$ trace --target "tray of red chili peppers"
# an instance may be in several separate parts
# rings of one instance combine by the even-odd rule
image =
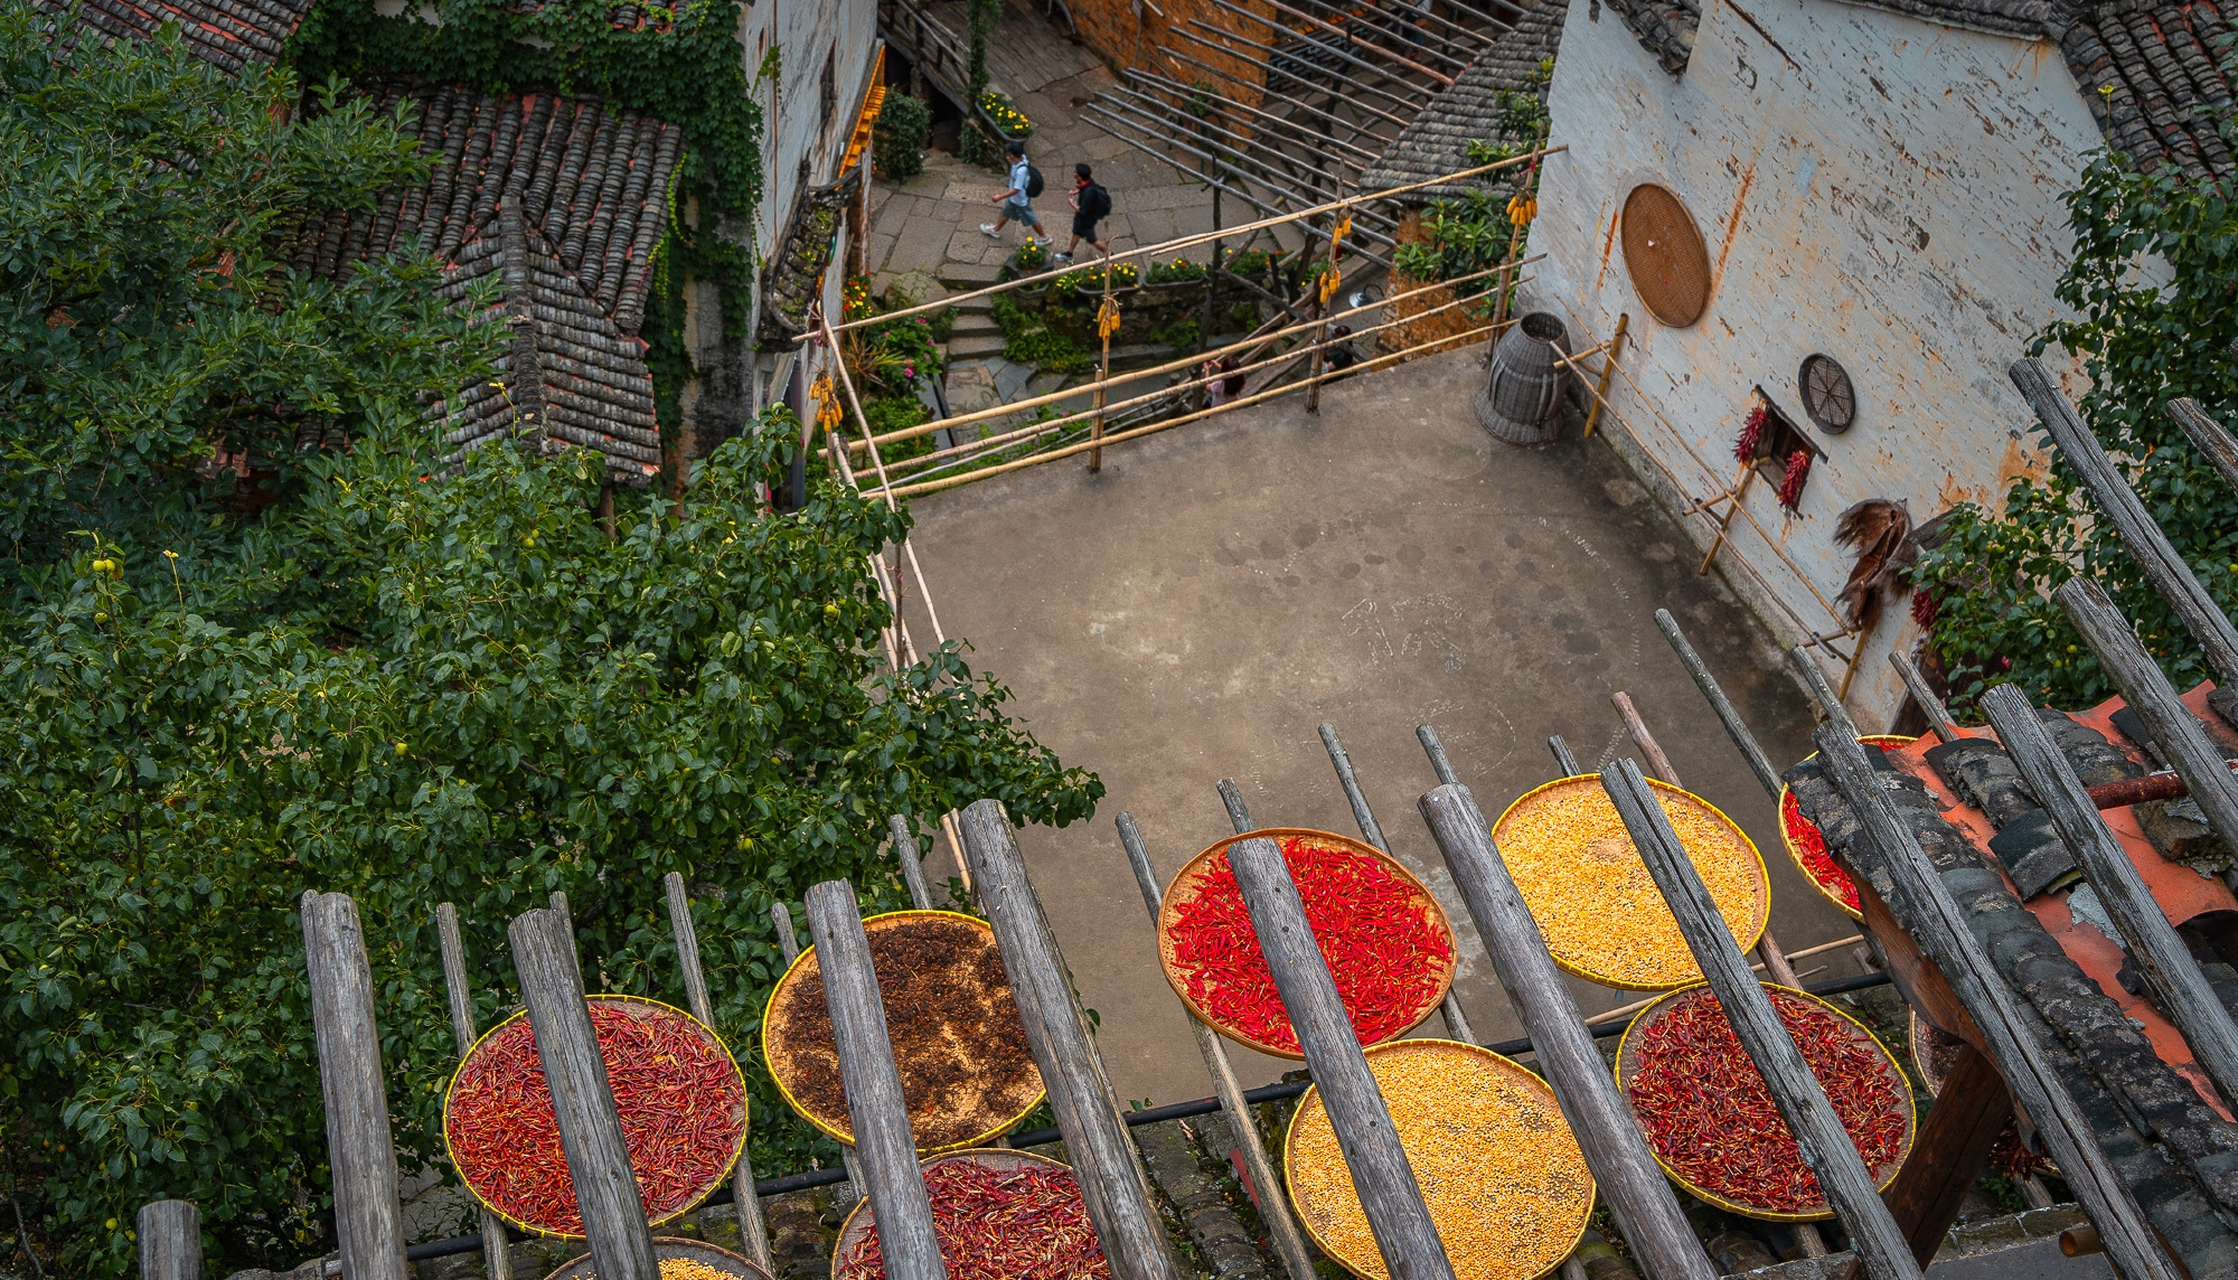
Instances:
[[[932,1157],[921,1164],[933,1212],[935,1233],[950,1280],[1086,1280],[1113,1275],[1110,1264],[1102,1254],[1073,1170],[1062,1163],[1027,1153],[1000,1149],[971,1149]],[[834,1246],[832,1280],[883,1280],[886,1274],[871,1205],[865,1199],[846,1217]]]
[[[1449,919],[1425,886],[1392,857],[1359,840],[1311,829],[1266,828],[1222,841],[1201,852],[1176,873],[1166,890],[1158,930],[1161,965],[1171,986],[1193,1014],[1225,1036],[1269,1055],[1300,1060],[1303,1054],[1260,947],[1225,850],[1244,838],[1271,838],[1279,843],[1300,894],[1304,910],[1361,1045],[1370,1046],[1398,1038],[1420,1024],[1442,1001],[1455,974],[1457,955]]]
[[[738,1066],[719,1036],[682,1009],[640,997],[596,994],[587,1000],[648,1219],[656,1226],[693,1209],[722,1183],[743,1150],[748,1128],[747,1093]],[[526,1231],[561,1237],[582,1237],[582,1219],[558,1133],[556,1117],[527,1016],[523,1011],[499,1022],[468,1050],[452,1078],[444,1100],[443,1127],[448,1154],[467,1189],[503,1220]]]
[[[1791,789],[1782,784],[1779,809],[1783,842],[1791,858],[1807,880],[1828,899],[1853,918],[1863,920],[1857,889],[1847,874],[1832,857],[1818,828],[1801,813],[1799,804]],[[1866,735],[1858,739],[1862,744],[1890,748],[1907,746],[1917,741],[1915,737],[1900,735]]]
[[[653,1245],[661,1280],[770,1280],[769,1273],[742,1256],[702,1241],[676,1237],[655,1237]],[[547,1276],[545,1280],[597,1280],[592,1257],[587,1254],[570,1261]]]
[[[1832,1210],[1758,1072],[1707,985],[1674,991],[1640,1012],[1618,1043],[1616,1080],[1659,1164],[1674,1181],[1699,1198],[1744,1216],[1777,1221],[1812,1221],[1832,1218]],[[1885,1190],[1900,1168],[1916,1136],[1916,1111],[1909,1083],[1889,1050],[1864,1026],[1816,996],[1765,983],[1774,1008],[1830,1100],[1878,1188]]]

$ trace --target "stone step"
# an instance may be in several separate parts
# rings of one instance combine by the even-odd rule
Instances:
[[[981,288],[998,282],[1003,277],[1000,263],[988,264],[943,262],[936,271],[935,276],[942,284],[962,290]]]
[[[1000,332],[1000,326],[988,312],[966,310],[959,313],[952,326],[951,332],[954,337],[979,336]]]
[[[947,344],[947,355],[952,362],[1001,355],[1005,345],[1005,338],[997,332],[990,335],[968,336],[956,336]]]

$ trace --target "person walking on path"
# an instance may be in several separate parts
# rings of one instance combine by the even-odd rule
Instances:
[[[980,230],[991,238],[999,238],[1003,227],[1013,220],[1031,229],[1028,239],[1047,243],[1049,239],[1029,201],[1038,193],[1039,175],[1028,162],[1022,143],[1014,141],[1006,144],[1006,152],[1010,161],[1008,190],[993,198],[992,202],[1002,206],[996,222],[981,225]]]
[[[1093,180],[1091,165],[1079,162],[1076,166],[1076,184],[1067,201],[1074,210],[1071,242],[1064,252],[1054,255],[1054,262],[1070,263],[1083,240],[1108,257],[1109,245],[1097,236],[1097,224],[1111,213],[1112,204],[1108,191]]]

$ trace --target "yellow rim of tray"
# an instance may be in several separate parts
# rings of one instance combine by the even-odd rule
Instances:
[[[1318,1087],[1309,1084],[1292,1113],[1284,1131],[1282,1171],[1283,1188],[1298,1221],[1319,1250],[1346,1271],[1362,1280],[1379,1280],[1373,1274],[1352,1266],[1316,1231],[1308,1214],[1302,1210],[1290,1177],[1294,1165],[1292,1145],[1300,1118],[1306,1113],[1308,1100],[1318,1102]],[[1383,1042],[1364,1051],[1371,1056],[1378,1052],[1401,1050],[1408,1046],[1441,1046],[1461,1049],[1484,1058],[1544,1092],[1549,1105],[1567,1130],[1568,1121],[1551,1086],[1542,1077],[1507,1057],[1482,1046],[1460,1041],[1427,1037]],[[1576,1230],[1557,1255],[1555,1263],[1537,1277],[1549,1276],[1571,1255],[1589,1227],[1593,1211],[1599,1199],[1599,1187],[1588,1166],[1587,1181],[1594,1191],[1588,1196]]]
[[[773,986],[769,999],[765,1003],[760,1036],[765,1062],[769,1067],[771,1079],[794,1112],[818,1130],[847,1146],[855,1145],[851,1132],[839,1129],[813,1114],[791,1093],[778,1070],[769,1040],[772,1013],[777,999],[795,972],[815,952],[813,945],[802,949]],[[1045,1085],[1025,1107],[1003,1122],[966,1140],[933,1148],[917,1148],[921,1157],[945,1154],[977,1147],[1009,1131],[1040,1105],[1047,1095]],[[985,920],[956,911],[911,909],[884,913],[862,918],[866,927],[875,922],[902,917],[949,917],[970,923],[988,934],[990,947],[995,946],[992,926]]]
[[[1778,827],[1782,844],[1803,879],[1843,913],[1855,920],[1863,921],[1862,911],[1851,907],[1817,878],[1804,861],[1789,833],[1785,819],[1786,807],[1791,797],[1791,789],[1783,781],[1778,800]],[[1887,734],[1883,735],[1863,735],[1857,740],[1862,744],[1881,746],[1885,748],[1907,746],[1919,741],[1916,736]],[[1815,752],[1804,761],[1816,758]]]
[[[1004,1148],[952,1148],[920,1158],[920,1171],[928,1170],[936,1163],[960,1159],[997,1166],[1008,1164],[1039,1165],[1072,1173],[1072,1166],[1034,1153]],[[870,1200],[864,1195],[847,1214],[833,1240],[829,1274],[832,1280],[841,1280],[840,1263],[842,1255],[849,1246],[849,1236],[859,1217],[870,1211]]]
[[[1896,1057],[1869,1027],[1825,1000],[1800,989],[1766,981],[1759,984],[1765,989],[1799,997],[1849,1024],[1867,1036],[1894,1074],[1905,1107],[1906,1125],[1902,1145],[1885,1178],[1877,1179],[1875,1191],[1885,1192],[1908,1161],[1917,1138],[1918,1124],[1917,1103],[1909,1081]],[[1829,1221],[1837,1216],[1830,1206],[1823,1212],[1805,1214],[1779,1213],[1741,1204],[1694,1185],[1666,1163],[1650,1141],[1647,1149],[1669,1179],[1693,1196],[1715,1206],[1754,1220],[1790,1223]],[[1618,1040],[1613,1071],[1619,1093],[1629,1110],[1631,1103],[1624,1093],[1627,1047],[1633,1034],[1651,1014],[1658,1014],[1677,999],[1708,987],[1707,982],[1698,982],[1667,993],[1636,1014]]]
[[[1682,795],[1706,808],[1730,829],[1756,863],[1756,908],[1747,938],[1735,935],[1735,940],[1743,954],[1753,949],[1768,926],[1771,893],[1768,870],[1758,846],[1743,828],[1719,807],[1700,795],[1649,777],[1646,781],[1652,789]],[[1561,970],[1612,989],[1652,993],[1674,992],[1704,983],[1698,972],[1675,986],[1669,983],[1649,984],[1614,979],[1565,960],[1550,947],[1549,955]],[[1598,772],[1556,779],[1529,790],[1512,802],[1489,829],[1496,834],[1501,824],[1520,807],[1542,792],[1582,781],[1598,781]]]
[[[708,1263],[711,1257],[737,1274],[757,1280],[770,1280],[772,1274],[748,1259],[732,1251],[700,1240],[683,1237],[654,1237],[653,1242],[655,1259],[682,1258]],[[586,1253],[564,1263],[546,1276],[546,1280],[596,1280],[590,1255]]]
[[[1440,972],[1436,995],[1412,1022],[1375,1044],[1388,1044],[1407,1036],[1441,1006],[1458,971],[1459,947],[1449,915],[1424,883],[1392,855],[1362,840],[1315,828],[1266,827],[1228,837],[1197,853],[1170,877],[1163,892],[1155,931],[1161,970],[1174,993],[1191,1015],[1223,1037],[1265,1055],[1296,1061],[1304,1060],[1304,1052],[1258,1041],[1221,1023],[1189,996],[1172,953],[1171,929],[1178,915],[1175,889],[1191,878],[1216,855],[1224,855],[1229,847],[1246,839],[1266,838],[1309,837],[1376,860],[1410,885],[1448,941],[1451,956]]]
[[[658,1227],[694,1210],[724,1183],[746,1148],[751,1129],[751,1097],[734,1052],[719,1033],[685,1009],[648,997],[619,993],[599,993],[586,996],[586,1002],[633,1003],[656,1007],[678,1014],[709,1037],[725,1057],[739,1083],[741,1102],[741,1127],[737,1145],[724,1162],[721,1173],[680,1208],[648,1222],[649,1227]],[[474,1040],[453,1070],[444,1090],[441,1123],[446,1153],[456,1171],[461,1167],[452,1145],[448,1119],[460,1072],[486,1041],[510,1024],[527,1018],[525,1007],[499,1020]],[[587,1239],[583,1234],[557,1232],[520,1220],[487,1201],[461,1172],[460,1181],[480,1205],[509,1225],[533,1235],[565,1240]]]

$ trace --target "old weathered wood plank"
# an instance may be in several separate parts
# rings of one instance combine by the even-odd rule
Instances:
[[[2238,850],[2238,784],[2218,749],[2189,709],[2104,591],[2089,579],[2075,578],[2056,591],[2056,598],[2153,738],[2155,748],[2183,780],[2192,799],[2199,805],[2214,832],[2232,849]]]
[[[1485,941],[1496,973],[1531,1041],[1534,1052],[1627,1243],[1652,1280],[1713,1280],[1717,1275],[1600,1056],[1567,983],[1552,960],[1542,936],[1502,860],[1483,815],[1468,788],[1450,782],[1422,796],[1419,806]]]
[[[1654,615],[1656,623],[1704,699],[1709,702],[1721,725],[1767,793],[1775,797],[1779,794],[1782,784],[1779,773],[1715,678],[1667,609],[1658,609]]]
[[[2179,938],[2131,859],[2105,823],[2082,784],[2037,717],[2031,698],[2009,682],[1992,688],[1982,697],[1982,706],[2007,753],[2081,867],[2126,945],[2130,957],[2183,1035],[2199,1065],[2227,1102],[2238,1100],[2238,1032],[2185,943]]]
[[[770,907],[770,914],[781,952],[788,967],[797,961],[800,951],[791,912],[783,901],[773,901]],[[854,1195],[859,1198],[864,1194],[864,1180],[859,1161],[850,1145],[842,1145],[842,1163],[848,1175],[849,1183]]]
[[[2238,489],[2238,442],[2226,428],[2205,413],[2195,400],[2185,397],[2171,401],[2168,406],[2169,415],[2232,489]]]
[[[1043,1079],[1058,1126],[1077,1173],[1091,1221],[1116,1280],[1179,1280],[1139,1157],[1121,1118],[1118,1102],[1072,994],[1068,973],[1026,871],[1007,817],[998,801],[981,799],[963,812],[961,823],[964,851],[1020,1010],[1028,1046]]]
[[[1837,725],[1853,740],[1863,735],[1851,719],[1839,695],[1828,682],[1817,662],[1805,646],[1796,646],[1787,652],[1790,666],[1822,714]]]
[[[510,923],[509,938],[538,1057],[548,1083],[563,1149],[581,1213],[590,1254],[600,1280],[659,1280],[651,1235],[576,963],[574,942],[569,926],[556,909],[528,910]]]
[[[1201,1055],[1230,1124],[1255,1189],[1259,1190],[1257,1207],[1289,1280],[1314,1280],[1313,1264],[1302,1233],[1281,1188],[1285,1185],[1258,1138],[1251,1106],[1246,1102],[1220,1037],[1201,1020],[1193,1016],[1188,1019]],[[1119,834],[1155,929],[1162,911],[1162,889],[1152,869],[1143,840],[1131,815],[1123,812],[1116,818]]]
[[[1842,1123],[1745,958],[1638,765],[1621,758],[1602,771],[1601,780],[1736,1035],[1765,1082],[1800,1151],[1848,1233],[1867,1272],[1877,1280],[1917,1280],[1922,1270]]]
[[[2167,1258],[2126,1183],[2112,1167],[2075,1102],[2044,1057],[1987,954],[1875,776],[1862,745],[1841,726],[1828,721],[1813,735],[1828,776],[1859,820],[1865,840],[1883,860],[1892,881],[1911,909],[1918,937],[1961,1003],[2018,1105],[2025,1108],[2087,1214],[2106,1240],[2109,1257],[2124,1280],[2176,1280],[2180,1270]]]
[[[1581,776],[1585,771],[1563,737],[1556,735],[1547,738],[1547,745],[1564,777],[1572,777]]]
[[[2009,376],[2053,438],[2062,455],[2088,489],[2099,512],[2108,520],[2157,593],[2171,606],[2200,647],[2221,685],[2238,685],[2238,628],[2214,601],[2097,442],[2039,360],[2027,357],[2012,364]]]
[[[709,990],[704,976],[687,889],[681,873],[671,872],[664,875],[664,889],[690,1012],[712,1029],[714,1021]],[[765,1271],[773,1271],[767,1229],[754,1188],[755,1182],[748,1153],[742,1149],[731,1176],[735,1207],[747,1256]]]
[[[1937,696],[1915,664],[1902,652],[1890,652],[1889,659],[1914,702],[1919,706],[1929,722],[1931,730],[1940,741],[1946,743],[1957,741],[1962,735],[1941,698]]]
[[[933,902],[922,866],[922,855],[911,831],[908,820],[904,815],[896,814],[889,817],[889,829],[893,847],[914,907],[920,910],[933,909]]]
[[[1278,843],[1264,837],[1238,841],[1226,850],[1257,937],[1345,1159],[1374,1240],[1392,1280],[1453,1280],[1454,1272],[1386,1106],[1305,915],[1302,903]]]
[[[191,1201],[167,1199],[144,1204],[136,1216],[135,1228],[138,1241],[142,1280],[201,1280],[203,1270],[199,1210]]]
[[[457,912],[453,904],[444,901],[437,908],[438,933],[449,1009],[457,1050],[463,1059],[479,1034],[473,1006],[471,984],[467,976]],[[477,1204],[486,1275],[492,1277],[510,1277],[509,1246],[504,1222],[485,1205]]]
[[[894,1280],[947,1280],[892,1046],[879,986],[852,885],[841,879],[812,884],[804,902],[832,1024],[857,1157],[876,1224],[887,1275]]]
[[[306,891],[300,902],[333,1183],[336,1229],[345,1273],[361,1280],[405,1280],[406,1266],[397,1166],[389,1119],[369,963],[355,902],[348,894]]]

